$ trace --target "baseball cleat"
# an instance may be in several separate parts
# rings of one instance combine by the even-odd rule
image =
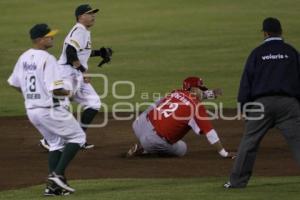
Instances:
[[[75,189],[71,187],[68,185],[65,177],[61,175],[57,175],[54,171],[48,178],[48,180],[53,182],[63,189],[67,191],[72,193],[75,192]]]
[[[46,150],[47,151],[49,151],[49,147],[50,149],[48,142],[47,143],[46,138],[45,140],[44,138],[40,140],[39,146]]]
[[[52,181],[48,181],[43,195],[46,196],[66,196],[71,194],[72,193],[63,189],[53,182]]]
[[[81,149],[86,150],[94,148],[96,146],[93,144],[85,143],[81,148]]]
[[[227,189],[227,188],[231,188],[232,187],[230,182],[229,181],[227,182],[222,186]]]
[[[126,157],[129,157],[127,158],[138,156],[143,155],[144,151],[143,147],[138,144],[133,144],[135,145],[131,146],[126,155]]]
[[[51,190],[52,189],[46,188],[43,195],[46,196],[67,196],[71,194],[72,193],[65,190],[61,190],[60,192]]]

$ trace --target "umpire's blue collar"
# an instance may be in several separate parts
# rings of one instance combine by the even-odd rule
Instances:
[[[281,37],[269,37],[265,39],[264,42],[265,43],[271,41],[283,41],[283,38]]]

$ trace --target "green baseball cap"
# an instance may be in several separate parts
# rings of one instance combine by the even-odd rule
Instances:
[[[35,39],[45,37],[51,37],[55,36],[58,32],[58,30],[57,29],[53,30],[51,30],[49,26],[47,24],[43,23],[39,24],[37,24],[33,26],[30,30],[30,36],[32,40]]]
[[[98,9],[94,9],[88,4],[81,4],[83,5],[79,5],[76,9],[75,12],[75,16],[77,17],[84,14],[95,13],[96,13],[100,10]]]

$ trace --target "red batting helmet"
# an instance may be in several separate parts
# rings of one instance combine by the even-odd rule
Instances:
[[[206,88],[203,84],[203,80],[201,78],[197,77],[190,77],[186,78],[183,82],[183,88],[184,90],[188,90],[192,87],[196,87],[199,88],[204,91],[207,90],[207,86]]]

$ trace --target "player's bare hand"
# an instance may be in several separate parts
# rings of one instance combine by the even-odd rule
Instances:
[[[226,158],[235,159],[237,157],[237,153],[235,152],[228,152],[228,154]]]
[[[90,83],[91,81],[91,77],[90,77],[85,74],[83,76],[84,83]]]
[[[221,96],[223,94],[222,89],[218,88],[214,89],[210,89],[203,91],[203,99],[211,99],[209,100],[215,99],[219,96]]]

